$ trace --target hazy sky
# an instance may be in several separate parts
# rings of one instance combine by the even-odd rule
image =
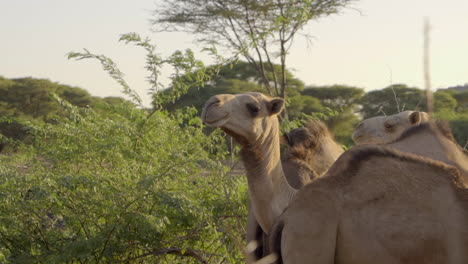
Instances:
[[[463,0],[361,0],[352,6],[359,11],[348,9],[342,14],[312,22],[305,31],[315,36],[310,46],[305,40],[297,39],[288,58],[288,67],[308,85],[346,84],[361,87],[367,90],[380,89],[392,83],[401,83],[423,87],[422,60],[422,30],[424,17],[429,17],[433,26],[431,34],[431,63],[433,88],[438,88],[468,83],[468,0]],[[192,48],[196,51],[201,49],[187,34],[165,33],[152,33],[148,21],[155,6],[155,0],[82,0],[78,1],[58,0],[0,0],[0,75],[9,78],[30,76],[38,78],[45,78],[65,84],[82,87],[99,96],[120,95],[120,87],[102,71],[97,61],[70,61],[66,59],[66,53],[86,48],[95,53],[104,54],[112,58],[126,75],[128,83],[143,96],[147,105],[150,99],[145,95],[149,86],[145,83],[144,52],[139,48],[118,43],[119,34],[134,32],[150,37],[156,43],[161,54],[168,54],[178,49]]]

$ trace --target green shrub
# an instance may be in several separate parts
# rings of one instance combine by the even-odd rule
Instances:
[[[155,53],[155,47],[147,40],[132,33],[121,36],[121,41],[143,47],[147,53],[146,68],[149,72],[148,80],[156,102],[152,113],[145,110],[138,94],[129,87],[115,63],[104,55],[95,55],[86,50],[82,53],[70,53],[68,58],[83,59],[97,59],[105,71],[121,85],[123,91],[132,101],[99,102],[89,108],[79,108],[52,94],[64,114],[32,126],[33,144],[18,153],[0,156],[0,262],[23,263],[240,263],[244,261],[241,252],[247,208],[245,178],[233,175],[223,161],[227,159],[226,143],[219,130],[207,135],[196,110],[192,108],[184,108],[169,114],[161,107],[182,94],[191,86],[204,82],[215,72],[194,59],[192,51],[176,52],[165,60]],[[164,93],[158,80],[160,68],[165,65],[173,66],[176,73],[172,76],[171,93]]]
[[[2,214],[0,221],[0,256],[13,263],[110,263],[123,262],[154,263],[158,261],[165,263],[173,263],[182,258],[184,263],[199,263],[201,259],[211,262],[240,262],[243,258],[235,244],[237,239],[242,239],[242,230],[246,209],[246,185],[243,177],[228,176],[229,171],[221,162],[227,154],[220,133],[205,135],[200,120],[193,109],[186,109],[173,115],[158,110],[149,116],[145,111],[118,104],[106,117],[91,110],[77,110],[67,118],[58,119],[56,124],[44,123],[36,128],[34,150],[24,155],[23,159],[4,156],[0,163],[0,203]]]
[[[30,122],[21,120],[21,119],[10,117],[2,117],[0,120],[0,153],[5,147],[10,146],[14,149],[22,143],[28,143],[32,141],[32,127]]]

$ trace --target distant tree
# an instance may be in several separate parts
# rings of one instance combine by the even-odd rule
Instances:
[[[92,102],[92,97],[89,93],[89,92],[84,89],[76,87],[72,87],[67,85],[59,85],[59,86],[56,92],[59,96],[65,99],[73,105],[81,107],[85,107],[89,106]]]
[[[301,114],[312,115],[316,113],[323,113],[327,111],[319,99],[312,96],[302,95],[297,95],[288,97],[287,102],[288,113],[290,119],[296,119],[301,117]]]
[[[362,108],[361,112],[364,118],[367,118],[379,115],[391,115],[406,110],[412,110],[427,111],[427,104],[424,90],[414,87],[409,87],[403,84],[396,84],[380,90],[371,91],[365,94],[361,101]],[[455,97],[456,92],[445,90],[440,90],[434,93],[434,111],[454,111],[457,107],[458,103]]]
[[[449,123],[455,138],[460,146],[468,150],[468,113],[463,115],[459,115],[455,118],[449,121]]]
[[[15,112],[15,108],[11,106],[8,102],[7,97],[8,99],[8,92],[11,87],[15,84],[15,82],[9,79],[0,76],[0,116],[13,116]]]
[[[359,102],[364,93],[364,90],[360,88],[343,85],[334,85],[330,86],[310,86],[303,90],[301,94],[304,96],[310,96],[319,100],[323,108],[322,112],[327,113],[327,109],[333,113],[328,113],[325,121],[338,140],[342,143],[347,145],[351,144],[350,136],[355,126],[359,121],[359,117],[355,114],[359,109]]]
[[[61,84],[44,79],[30,78],[32,77],[25,78],[9,79],[0,77],[0,116],[9,117],[19,117],[48,120],[51,116],[63,114],[63,109],[55,99],[50,95],[53,93],[75,106],[82,107],[94,107],[103,104],[109,104],[113,105],[123,103],[131,103],[121,97],[107,97],[105,98],[93,97],[84,89]],[[104,107],[102,110],[105,111]]]
[[[187,106],[194,106],[200,111],[203,105],[208,98],[216,94],[227,93],[234,94],[254,91],[259,92],[263,92],[264,90],[262,83],[253,67],[247,62],[240,61],[234,64],[227,64],[220,67],[217,75],[203,85],[193,86],[188,89],[187,93],[180,96],[177,100],[165,105],[167,109],[172,110]],[[295,77],[290,71],[286,71],[289,81],[287,86],[292,96],[296,96],[300,95],[300,91],[304,89],[304,83]],[[280,67],[280,65],[274,65],[275,68]],[[271,71],[266,74],[273,75]]]
[[[359,100],[364,94],[364,90],[360,88],[343,85],[334,85],[330,86],[310,86],[305,89],[301,94],[312,96],[317,98],[321,101],[324,106],[337,109],[342,109],[355,108]]]
[[[5,78],[1,76],[0,77],[0,98],[5,98],[6,94],[7,96],[8,88],[9,90],[11,86],[15,84],[16,83],[12,80]]]
[[[404,110],[419,110],[424,111],[426,108],[426,102],[424,92],[423,90],[413,87],[409,87],[404,84],[396,84],[387,87],[381,90],[370,91],[362,97],[361,102],[362,107],[361,111],[363,118],[367,118],[379,115],[390,115],[395,114]]]
[[[43,79],[36,79],[28,77],[28,78],[11,79],[15,82],[8,90],[5,97],[0,100],[7,102],[11,107],[16,109],[15,114],[16,116],[25,115],[34,118],[44,117],[50,114],[57,112],[58,108],[58,105],[50,99],[49,92],[57,92],[58,84],[50,82],[49,80]]]
[[[454,90],[458,92],[468,92],[468,83],[467,83],[463,85],[451,86],[453,87],[449,87],[445,90]]]
[[[15,118],[4,117],[0,117],[0,153],[8,145],[15,147],[21,142],[27,141],[31,142],[33,138],[33,133],[31,133],[32,129],[28,122]]]
[[[434,93],[434,111],[454,111],[457,106],[457,100],[451,95],[453,94],[443,91],[438,91]]]
[[[286,67],[286,58],[296,36],[304,27],[307,23],[318,18],[338,13],[341,9],[349,4],[353,0],[289,0],[267,1],[250,0],[246,1],[216,0],[169,0],[162,3],[154,12],[155,17],[152,21],[156,30],[167,31],[179,31],[192,33],[197,35],[202,43],[218,46],[227,49],[236,55],[242,57],[252,65],[260,78],[268,94],[286,98],[288,81]],[[279,67],[274,67],[275,60],[279,58]]]
[[[108,96],[110,97],[98,98],[100,99],[104,102],[111,105],[124,104],[133,103],[121,97],[112,96]]]
[[[259,92],[263,90],[261,86],[255,83],[243,80],[231,79],[223,79],[212,84],[208,84],[202,87],[194,87],[185,94],[173,103],[167,104],[166,109],[170,110],[174,110],[189,106],[193,106],[201,112],[204,104],[211,96],[218,94],[234,94],[246,92]]]
[[[468,91],[464,92],[463,92],[452,94],[452,95],[457,102],[457,106],[456,111],[459,112],[468,112]]]

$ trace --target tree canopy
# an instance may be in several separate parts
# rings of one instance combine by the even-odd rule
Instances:
[[[319,99],[324,108],[333,110],[333,114],[328,116],[325,121],[338,140],[343,143],[348,145],[351,144],[350,136],[353,130],[355,125],[359,122],[359,118],[356,114],[360,108],[358,104],[364,94],[364,90],[360,88],[343,85],[332,85],[330,86],[310,86],[302,91],[302,96],[310,96]]]
[[[201,42],[229,50],[235,56],[243,57],[253,67],[266,90],[267,94],[283,97],[290,96],[289,85],[286,63],[288,53],[298,32],[302,30],[307,23],[315,19],[337,13],[354,0],[280,0],[276,1],[230,0],[170,0],[164,2],[155,9],[152,22],[156,30],[189,32],[196,35]],[[274,66],[275,63],[281,65],[278,67]]]
[[[11,79],[0,77],[0,115],[7,117],[20,117],[45,120],[56,115],[63,115],[63,109],[56,100],[53,99],[52,94],[53,93],[64,99],[74,106],[83,107],[92,107],[104,104],[114,104],[121,103],[128,100],[117,97],[110,97],[102,98],[93,96],[84,89],[67,85],[61,84],[44,79],[39,79],[30,77]]]
[[[193,106],[200,110],[203,106],[204,102],[210,97],[217,94],[226,93],[235,94],[255,91],[258,92],[264,92],[261,81],[252,65],[246,62],[240,61],[239,62],[226,64],[220,67],[217,74],[211,79],[202,85],[192,86],[179,98],[165,106],[166,107],[171,110],[182,107],[189,106]],[[292,96],[298,96],[304,87],[304,83],[293,75],[290,71],[286,71],[289,81],[287,86]],[[271,75],[273,71],[269,71],[266,75]],[[274,65],[274,67],[281,67],[278,65]],[[169,88],[167,92],[169,92],[171,88]]]
[[[409,110],[419,110],[424,111],[426,103],[425,98],[424,91],[415,87],[409,87],[404,84],[395,84],[380,90],[371,91],[365,94],[361,101],[362,107],[361,112],[364,118],[367,118],[379,115],[390,115],[395,114],[406,109]]]

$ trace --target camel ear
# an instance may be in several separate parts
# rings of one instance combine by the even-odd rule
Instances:
[[[420,112],[416,111],[412,113],[411,113],[409,117],[409,121],[411,125],[417,125],[421,123],[421,119],[422,117]]]
[[[430,117],[428,113],[424,112],[420,112],[421,122],[425,122],[429,121]]]
[[[280,98],[276,98],[268,102],[268,110],[270,115],[274,115],[278,114],[283,110],[284,104],[284,100]]]

